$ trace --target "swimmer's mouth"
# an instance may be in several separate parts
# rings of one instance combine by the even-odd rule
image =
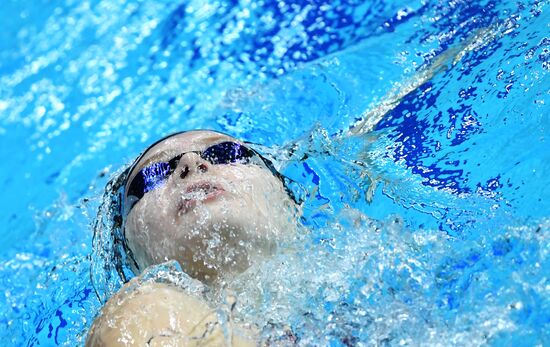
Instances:
[[[199,202],[203,203],[215,200],[226,191],[218,185],[213,184],[206,182],[200,182],[191,185],[186,188],[178,207],[178,214],[183,214],[187,212],[195,206]]]

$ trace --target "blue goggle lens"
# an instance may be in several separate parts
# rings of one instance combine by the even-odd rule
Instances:
[[[135,176],[130,183],[126,197],[127,202],[131,197],[132,203],[128,210],[148,192],[161,187],[175,170],[181,157],[190,151],[179,155],[166,162],[160,162],[152,164],[140,170]],[[201,152],[191,151],[194,153],[198,153],[202,159],[207,161],[214,165],[219,165],[235,163],[242,163],[247,164],[256,153],[252,150],[241,144],[229,141],[213,145]]]

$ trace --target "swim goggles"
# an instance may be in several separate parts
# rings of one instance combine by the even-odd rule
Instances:
[[[280,173],[276,171],[271,162],[263,157],[254,150],[249,148],[242,144],[230,141],[224,141],[210,146],[202,151],[190,151],[179,154],[167,161],[157,162],[140,169],[139,171],[127,185],[128,187],[124,203],[127,216],[133,206],[148,192],[162,187],[177,168],[179,161],[185,154],[192,153],[198,154],[202,159],[207,161],[213,165],[223,165],[237,163],[243,164],[256,163],[263,164],[267,168],[277,177],[284,181]],[[185,176],[186,170],[180,175]],[[137,163],[141,157],[135,162]]]

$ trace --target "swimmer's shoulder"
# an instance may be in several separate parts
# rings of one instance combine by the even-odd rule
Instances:
[[[153,346],[223,346],[227,345],[240,346],[256,346],[256,335],[254,331],[230,325],[231,336],[227,337],[227,329],[221,322],[215,309],[209,306],[206,301],[195,295],[188,293],[177,286],[171,284],[150,282],[137,285],[131,281],[115,294],[106,304],[90,329],[85,347],[142,345]]]

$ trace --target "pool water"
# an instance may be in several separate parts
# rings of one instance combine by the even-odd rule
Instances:
[[[46,1],[4,1],[0,13],[4,25],[0,35],[0,152],[4,159],[0,176],[2,193],[0,270],[1,344],[22,346],[81,345],[101,303],[93,288],[91,263],[99,251],[92,248],[93,225],[107,180],[157,138],[178,130],[210,128],[266,146],[263,150],[276,159],[276,165],[305,190],[303,229],[295,248],[270,260],[241,277],[234,287],[257,304],[238,303],[238,314],[250,321],[290,326],[300,345],[354,346],[359,345],[548,345],[550,340],[549,146],[550,122],[550,5],[544,1],[328,1],[324,2],[246,1],[66,1],[57,4]],[[110,280],[113,291],[121,281]]]

